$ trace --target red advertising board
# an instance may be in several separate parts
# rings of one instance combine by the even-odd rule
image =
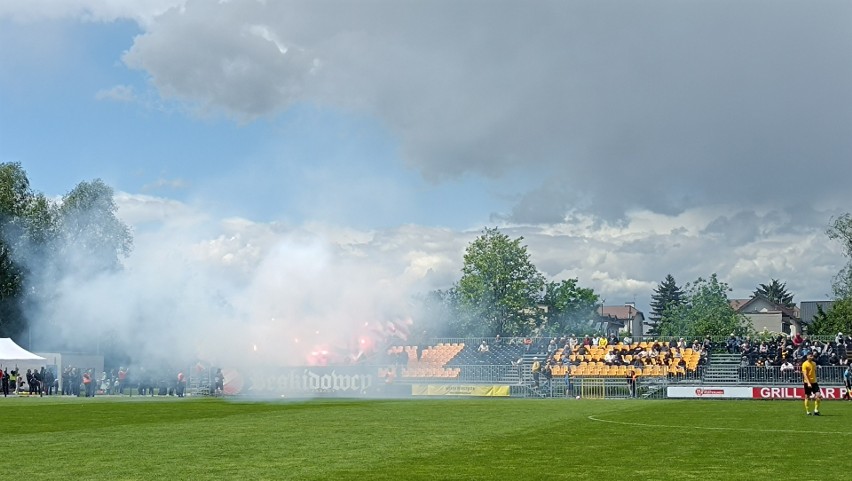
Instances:
[[[802,399],[804,395],[804,387],[752,387],[752,399]],[[827,387],[820,390],[824,399],[842,399],[847,389],[840,387]]]

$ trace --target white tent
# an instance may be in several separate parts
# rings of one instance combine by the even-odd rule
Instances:
[[[45,361],[46,359],[30,352],[20,347],[10,338],[0,338],[0,362],[5,363],[22,361]]]

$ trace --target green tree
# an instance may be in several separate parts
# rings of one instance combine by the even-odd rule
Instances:
[[[591,288],[585,288],[578,286],[578,279],[574,278],[558,282],[550,282],[546,284],[542,304],[547,308],[546,327],[551,334],[562,334],[570,332],[581,334],[589,333],[593,327],[591,320],[595,317],[595,310],[600,298]]]
[[[668,314],[664,316],[660,324],[660,334],[664,336],[680,336],[698,338],[705,335],[718,336],[725,336],[731,334],[744,335],[750,331],[749,324],[746,318],[742,315],[737,313],[730,304],[727,294],[731,290],[726,283],[719,281],[715,273],[708,279],[700,278],[684,287],[685,302],[681,305],[672,308]]]
[[[841,299],[852,297],[852,215],[846,213],[836,218],[833,218],[827,232],[829,238],[840,242],[843,250],[843,254],[848,260],[846,264],[833,279],[833,290],[836,298]]]
[[[754,296],[763,296],[775,303],[791,309],[795,307],[793,300],[794,295],[788,292],[786,288],[786,283],[782,283],[776,279],[771,279],[770,284],[759,284],[758,288],[754,291]]]
[[[545,282],[544,278],[532,263],[526,246],[520,244],[523,238],[511,239],[496,228],[486,230],[468,246],[465,252],[461,278],[457,287],[460,303],[469,319],[465,334],[474,336],[515,335],[526,333],[541,322],[541,311],[538,304]]]
[[[128,226],[118,219],[113,189],[99,179],[89,182],[82,182],[64,196],[58,213],[63,240],[64,256],[71,259],[73,268],[79,271],[84,270],[92,273],[107,270],[115,270],[121,267],[121,258],[128,256],[132,248],[132,235]]]
[[[33,197],[27,175],[19,163],[1,163],[0,168],[0,337],[16,337],[25,330],[26,324],[21,307],[21,298],[24,288],[24,270],[21,264],[16,258],[16,247],[20,244],[24,227],[24,215]]]
[[[461,332],[467,332],[466,320],[460,311],[457,288],[453,287],[446,290],[433,290],[418,300],[420,309],[416,318],[417,322],[416,328],[418,332],[426,332],[428,337],[440,337],[447,336],[452,337]]]
[[[673,276],[669,273],[664,280],[659,284],[651,298],[649,320],[646,324],[649,328],[649,335],[659,335],[659,325],[663,318],[667,312],[683,304],[684,300],[684,292],[677,284]]]
[[[112,189],[99,180],[80,183],[58,203],[32,191],[27,174],[19,163],[0,163],[0,335],[19,338],[28,328],[26,312],[49,300],[50,293],[54,291],[52,283],[71,272],[81,276],[95,273],[100,269],[114,269],[120,265],[119,258],[128,255],[132,246],[132,238],[129,228],[117,218]]]
[[[852,296],[835,301],[827,312],[823,310],[822,306],[818,306],[818,311],[811,323],[807,328],[808,335],[833,335],[839,332],[848,333],[852,333]]]

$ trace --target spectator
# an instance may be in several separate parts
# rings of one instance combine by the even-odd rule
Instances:
[[[533,363],[531,369],[532,376],[533,380],[533,384],[535,388],[539,387],[540,376],[541,370],[541,364],[538,359],[538,357],[533,357]]]
[[[740,352],[740,344],[739,339],[732,332],[726,342],[726,349],[729,354],[732,354]]]
[[[795,349],[799,347],[804,343],[804,339],[801,333],[797,332],[794,336],[792,340],[792,343]]]
[[[544,384],[544,388],[548,390],[551,386],[552,376],[552,365],[548,362],[542,367],[542,372],[545,380]]]
[[[627,376],[627,382],[629,390],[629,394],[631,398],[637,398],[637,390],[636,388],[638,375],[635,369],[630,369],[627,373],[626,378]]]
[[[553,355],[557,349],[557,345],[556,341],[557,340],[552,338],[549,342],[547,347],[546,350],[546,354],[549,356]]]
[[[795,367],[791,361],[787,359],[780,365],[780,371],[782,380],[789,381],[791,377],[791,374],[795,371]]]
[[[480,345],[478,349],[479,359],[480,357],[480,362],[486,362],[489,356],[490,350],[489,345],[483,340]]]
[[[579,342],[575,334],[571,334],[570,339],[569,337],[568,343],[571,349],[571,352],[575,352],[579,343]]]

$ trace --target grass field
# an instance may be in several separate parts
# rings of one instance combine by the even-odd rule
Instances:
[[[271,403],[233,402],[219,399],[64,398],[0,399],[0,452],[18,476],[7,479],[120,480],[421,480],[670,479],[813,479],[839,476],[846,471],[852,437],[852,402],[823,401],[821,417],[806,416],[800,401],[480,399],[403,400],[399,401],[325,400]]]

